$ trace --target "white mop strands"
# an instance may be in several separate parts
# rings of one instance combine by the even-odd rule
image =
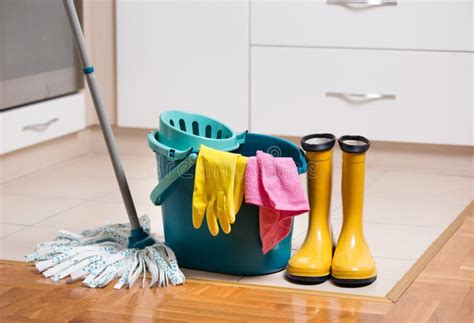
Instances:
[[[129,224],[113,224],[91,229],[87,229],[78,234],[64,230],[60,230],[55,240],[38,244],[35,252],[26,256],[26,262],[35,262],[36,269],[46,276],[57,282],[67,277],[67,282],[74,282],[82,280],[85,285],[92,288],[102,287],[119,278],[114,287],[118,290],[124,286],[131,288],[141,276],[141,286],[145,286],[148,274],[150,278],[149,287],[164,287],[170,284],[174,286],[183,284],[185,280],[184,275],[179,268],[175,255],[171,249],[155,238],[156,243],[143,249],[128,249],[128,239],[131,229]],[[150,229],[150,219],[146,216],[142,216],[139,221],[148,233]]]

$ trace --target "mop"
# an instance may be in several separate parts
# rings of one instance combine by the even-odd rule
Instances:
[[[65,279],[69,282],[83,281],[86,286],[93,288],[105,286],[116,280],[114,288],[132,287],[137,280],[141,278],[141,287],[145,286],[149,276],[149,287],[163,287],[171,284],[175,286],[184,283],[185,277],[179,268],[175,255],[171,249],[150,234],[150,221],[148,217],[144,216],[139,219],[133,201],[110,125],[105,111],[104,104],[97,82],[94,77],[94,69],[88,55],[78,17],[72,0],[64,0],[64,4],[69,21],[95,108],[127,213],[129,220],[129,224],[114,224],[91,229],[87,229],[78,234],[65,230],[60,230],[54,241],[39,243],[35,252],[26,256],[26,261],[35,263],[36,268],[45,276],[55,281]]]

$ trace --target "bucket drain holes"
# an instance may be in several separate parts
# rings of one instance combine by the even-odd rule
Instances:
[[[197,121],[193,121],[192,124],[192,126],[193,134],[198,136],[199,134],[199,125]]]
[[[184,119],[180,119],[179,122],[180,129],[183,131],[186,131],[186,125]]]
[[[205,129],[205,135],[207,138],[211,138],[212,132],[212,127],[209,125],[207,125]]]
[[[203,136],[203,135],[207,138],[223,139],[227,139],[231,137],[231,134],[225,129],[220,129],[215,133],[215,137],[213,137],[213,129],[212,125],[207,125],[204,129],[204,134],[201,134],[202,128],[200,132],[200,125],[198,121],[192,121],[190,125],[189,131],[193,133],[194,135],[199,136]],[[173,119],[169,119],[169,124],[173,127],[178,128],[183,131],[188,132],[186,122],[184,119],[179,119],[177,125]],[[219,128],[221,127],[216,126]]]

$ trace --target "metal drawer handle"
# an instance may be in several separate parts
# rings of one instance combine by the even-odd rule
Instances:
[[[365,101],[372,101],[386,99],[392,100],[396,99],[396,95],[392,94],[367,93],[355,93],[335,92],[326,92],[326,96],[331,97],[336,97],[341,98],[348,101],[360,100]]]
[[[352,5],[356,5],[360,8],[376,7],[383,6],[396,6],[397,4],[397,0],[327,0],[327,4],[334,5],[341,5],[351,9],[357,9]]]
[[[46,122],[37,124],[34,124],[23,126],[22,130],[24,131],[28,131],[28,130],[40,132],[45,130],[51,126],[54,123],[59,121],[59,118],[55,117],[57,118],[53,118]]]

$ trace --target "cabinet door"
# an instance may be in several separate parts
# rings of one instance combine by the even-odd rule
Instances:
[[[252,101],[251,105],[252,130],[265,133],[296,136],[312,133],[330,132],[340,136],[346,134],[361,134],[373,140],[441,144],[472,145],[473,122],[472,77],[474,54],[466,53],[328,49],[267,47],[252,49]]]
[[[249,76],[249,3],[245,1],[164,1],[160,0],[146,1],[135,1],[117,0],[117,73],[118,125],[125,127],[157,128],[160,113],[165,110],[176,109],[203,114],[226,123],[235,130],[243,130],[248,128]]]
[[[85,120],[85,107],[84,94],[81,90],[81,92],[42,101],[13,109],[5,110],[0,113],[0,155],[9,152],[25,147],[79,131],[86,127]]]

